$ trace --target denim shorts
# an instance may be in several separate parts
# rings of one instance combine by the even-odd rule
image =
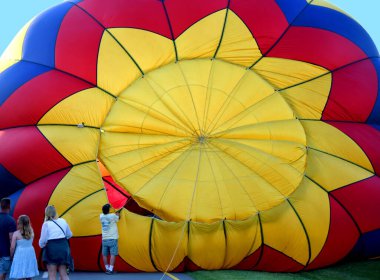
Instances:
[[[102,254],[105,256],[111,255],[115,256],[118,255],[118,240],[116,239],[104,239],[106,240],[102,240]]]
[[[0,260],[0,274],[4,274],[8,273],[10,268],[11,262],[10,257],[1,257]]]

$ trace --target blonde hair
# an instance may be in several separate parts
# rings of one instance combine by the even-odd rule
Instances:
[[[20,215],[17,221],[17,227],[24,239],[30,240],[29,239],[33,238],[34,234],[30,221],[30,218],[26,215]]]
[[[57,213],[55,207],[52,205],[50,205],[45,208],[45,221],[52,220],[57,218]]]

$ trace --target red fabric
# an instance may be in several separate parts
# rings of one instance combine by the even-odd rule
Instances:
[[[231,269],[242,270],[252,270],[255,266],[257,263],[260,257],[261,253],[261,247],[255,251],[255,252],[250,255],[246,257],[239,263],[231,268]]]
[[[130,196],[126,191],[115,183],[111,176],[105,176],[107,177],[103,177],[103,179],[109,202],[114,209],[119,209],[123,208],[127,201]]]
[[[56,68],[67,72],[75,76],[77,76],[95,85],[97,82],[97,61],[99,46],[103,32],[103,28],[92,18],[78,7],[73,7],[67,14],[62,22],[57,38],[56,47]]]
[[[170,20],[171,25],[173,30],[174,38],[178,38],[182,33],[192,25],[200,20],[205,17],[217,11],[227,8],[228,2],[227,0],[215,0],[211,1],[197,0],[166,0],[165,4]],[[221,29],[215,31],[221,34],[223,25],[221,22]]]
[[[275,57],[298,60],[315,64],[326,68],[332,70],[347,64],[367,57],[363,51],[351,41],[335,33],[329,31],[308,27],[296,27],[292,26],[286,33],[278,43],[268,54],[269,57]]]
[[[263,254],[257,266],[254,267],[254,270],[262,271],[281,272],[294,272],[302,270],[304,266],[291,258],[280,252],[264,244],[263,250]]]
[[[171,39],[169,25],[161,1],[143,0],[134,1],[116,0],[85,0],[77,4],[83,8],[100,22],[105,28],[122,27],[128,27],[142,29],[157,33]]]
[[[101,246],[102,240],[101,235],[96,235],[97,236],[74,237],[70,239],[70,246],[74,261],[74,266],[78,267],[82,270],[99,270],[98,263],[99,253],[101,258]]]
[[[343,68],[333,73],[333,81],[331,91],[325,108],[322,117],[323,120],[333,120],[348,121],[365,122],[371,113],[377,99],[378,85],[378,80],[376,70],[371,60],[366,60]]]
[[[89,88],[91,85],[84,82],[71,76],[55,70],[52,70],[37,77],[28,82],[15,91],[2,105],[0,109],[0,129],[4,128],[27,125],[33,125],[37,124],[44,114],[62,100],[71,95],[82,90]]]
[[[45,207],[47,206],[50,198],[55,188],[64,177],[71,169],[66,169],[59,172],[52,174],[33,183],[26,187],[21,194],[15,206],[13,215],[16,220],[20,215],[28,215],[31,221],[35,236],[34,241],[34,247],[36,251],[36,255],[39,256],[40,254],[40,249],[38,243],[42,225],[44,220]]]
[[[184,261],[185,263],[185,270],[188,271],[195,271],[202,270],[202,268],[195,264],[191,259],[186,256]]]
[[[267,52],[270,48],[288,27],[288,23],[286,18],[281,10],[274,0],[265,0],[241,1],[231,0],[230,9],[239,16],[249,29],[256,40],[263,54]]]
[[[337,262],[343,258],[349,253],[356,243],[359,237],[359,233],[354,223],[350,217],[340,205],[330,196],[330,226],[327,239],[319,255],[315,258],[313,262],[308,265],[306,269],[314,269],[333,264]]]
[[[376,174],[380,174],[380,151],[379,147],[380,139],[380,131],[367,124],[350,123],[336,122],[327,122],[332,125],[347,135],[352,139],[360,146],[367,156],[371,162]]]
[[[339,189],[334,191],[333,194],[337,199],[351,214],[354,218],[362,232],[365,233],[375,230],[380,229],[380,177],[374,176],[370,178]]]
[[[37,179],[52,173],[58,170],[72,166],[45,138],[36,127],[20,127],[20,128],[4,130],[1,132],[0,143],[0,162],[7,170],[24,183],[27,184]]]

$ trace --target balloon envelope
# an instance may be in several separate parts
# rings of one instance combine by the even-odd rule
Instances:
[[[30,216],[38,238],[46,205],[55,205],[60,216],[67,220],[74,234],[71,244],[76,268],[82,270],[101,270],[101,230],[99,215],[103,204],[110,202],[115,209],[123,208],[119,225],[119,255],[116,265],[120,271],[174,271],[205,269],[242,269],[289,272],[318,268],[333,264],[347,257],[380,257],[380,141],[379,54],[370,37],[358,23],[342,11],[325,1],[279,0],[164,0],[72,0],[51,8],[31,20],[18,34],[0,59],[0,197],[8,196],[12,199],[14,217],[24,213]]]

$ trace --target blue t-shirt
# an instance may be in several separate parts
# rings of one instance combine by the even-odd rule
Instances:
[[[15,221],[9,214],[0,212],[0,258],[3,257],[9,257],[10,255],[10,246],[9,233],[17,231],[16,230],[16,223]]]

